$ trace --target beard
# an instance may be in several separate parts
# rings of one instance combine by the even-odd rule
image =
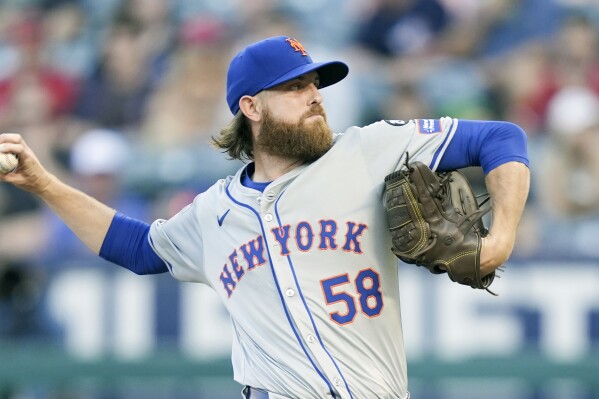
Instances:
[[[275,119],[268,110],[265,110],[262,123],[255,144],[255,149],[266,153],[270,155],[275,156],[299,160],[305,162],[312,162],[316,160],[326,153],[332,146],[332,142],[333,134],[326,121],[326,115],[322,106],[316,105],[303,115],[298,123],[291,123]],[[323,117],[310,122],[306,123],[306,119],[313,115],[320,115]]]

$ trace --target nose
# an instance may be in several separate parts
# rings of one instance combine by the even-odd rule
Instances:
[[[315,104],[321,104],[323,100],[319,90],[317,86],[313,83],[312,82],[309,86],[310,90],[310,105]]]

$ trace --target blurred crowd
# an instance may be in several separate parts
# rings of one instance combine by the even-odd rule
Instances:
[[[594,0],[99,0],[4,0],[0,2],[0,131],[21,133],[48,170],[121,212],[149,222],[157,218],[168,218],[221,177],[234,173],[241,166],[210,147],[209,141],[231,118],[225,99],[225,76],[229,60],[242,46],[271,35],[290,35],[301,41],[315,60],[340,59],[350,64],[350,75],[343,83],[322,91],[331,126],[337,131],[383,119],[437,118],[445,115],[458,118],[504,120],[517,123],[528,132],[533,181],[532,189],[514,257],[598,257],[599,213],[599,63],[599,7]],[[34,304],[43,291],[44,275],[67,264],[94,264],[93,256],[38,199],[4,184],[0,185],[0,336],[21,336],[49,326],[34,319]],[[483,177],[472,170],[471,177],[482,187]]]

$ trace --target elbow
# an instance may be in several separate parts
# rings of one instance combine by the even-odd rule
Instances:
[[[511,151],[511,155],[515,161],[519,161],[523,163],[528,167],[530,167],[529,163],[528,148],[528,137],[525,131],[518,125],[514,123],[508,122],[509,126],[509,131],[508,140],[510,143],[509,147]]]
[[[528,138],[527,134],[523,128],[516,124],[511,122],[507,122],[511,127],[512,134],[520,141],[522,142],[525,147],[527,146]]]
[[[519,125],[509,122],[502,122],[499,128],[485,146],[481,153],[481,164],[486,175],[492,170],[501,165],[508,162],[519,162],[530,168],[528,153],[528,138],[526,132]]]
[[[507,140],[511,143],[516,147],[526,150],[528,141],[528,136],[524,129],[517,124],[512,122],[500,122],[503,126],[503,133],[502,135],[504,140]]]

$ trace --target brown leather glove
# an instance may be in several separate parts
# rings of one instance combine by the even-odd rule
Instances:
[[[466,177],[458,171],[435,173],[427,166],[419,161],[410,164],[406,164],[406,168],[388,175],[385,179],[385,200],[389,226],[392,236],[392,250],[396,256],[404,262],[426,267],[431,273],[438,274],[447,272],[452,281],[478,289],[485,289],[493,294],[488,288],[494,280],[495,272],[481,277],[480,264],[480,253],[482,246],[482,238],[488,234],[481,217],[491,209],[480,209],[475,195]]]

